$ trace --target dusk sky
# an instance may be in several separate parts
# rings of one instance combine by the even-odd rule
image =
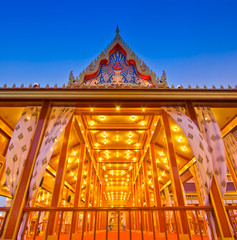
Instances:
[[[234,88],[237,83],[237,0],[231,0],[220,1],[218,0],[180,1],[101,1],[36,1],[1,1],[0,6],[0,86],[6,84],[11,87],[14,83],[18,86],[39,83],[43,88],[47,83],[51,86],[67,84],[71,69],[76,77],[110,42],[114,37],[117,24],[119,25],[120,35],[129,46],[159,77],[164,69],[166,71],[168,86],[181,84],[186,88],[189,84],[193,87],[206,85],[210,88],[214,83],[217,87],[230,85]]]

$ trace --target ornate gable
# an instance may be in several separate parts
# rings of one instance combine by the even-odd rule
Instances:
[[[142,62],[120,37],[118,28],[117,26],[116,35],[112,41],[100,55],[75,79],[71,71],[69,78],[68,87],[87,87],[112,86],[127,86],[131,87],[135,86],[144,87],[156,87],[165,88],[167,87],[166,76],[164,71],[160,80],[158,76],[157,78],[155,73],[152,72],[144,62]]]

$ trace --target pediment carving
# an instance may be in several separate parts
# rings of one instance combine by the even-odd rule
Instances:
[[[164,71],[160,81],[158,76],[154,72],[150,70],[148,66],[143,62],[136,55],[120,37],[118,28],[117,28],[115,37],[112,41],[98,57],[88,65],[88,67],[78,76],[74,77],[71,70],[69,77],[68,87],[74,88],[75,87],[98,87],[103,86],[107,87],[111,85],[112,86],[127,86],[131,87],[135,86],[144,87],[150,87],[167,88],[166,76]]]

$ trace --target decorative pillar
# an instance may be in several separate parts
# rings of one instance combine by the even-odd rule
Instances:
[[[47,120],[50,110],[50,101],[45,101],[42,106],[38,122],[32,142],[27,161],[22,173],[11,207],[5,226],[2,238],[4,240],[16,239],[16,237],[23,213],[23,209],[25,205],[29,186],[30,181],[34,166],[36,159],[44,134]]]
[[[167,149],[169,164],[171,179],[172,186],[173,190],[173,194],[176,205],[181,207],[185,206],[185,202],[183,190],[178,168],[176,158],[176,156],[172,139],[169,122],[167,113],[163,110],[162,111],[162,116],[164,129],[166,137]],[[180,214],[177,214],[177,216],[180,216],[177,220],[178,225],[179,229],[180,236],[184,239],[189,238],[187,237],[191,235],[188,220],[187,215],[185,211],[180,211]]]
[[[62,199],[62,194],[64,185],[64,181],[67,165],[67,160],[69,145],[69,139],[72,126],[72,117],[71,119],[66,126],[62,145],[62,146],[59,160],[57,173],[56,175],[53,193],[51,205],[51,207],[59,207]],[[51,212],[49,215],[47,231],[45,238],[50,240],[56,238],[56,235],[54,235],[55,231],[57,228],[57,220],[59,216],[57,212]]]
[[[224,205],[217,182],[214,171],[213,173],[213,178],[210,193],[211,203],[214,209],[215,214],[217,221],[218,226],[220,230],[221,239],[228,239],[233,238],[233,236],[230,224]],[[197,126],[199,129],[198,120],[197,122],[196,114],[195,110],[191,101],[187,101],[187,111],[191,119]]]

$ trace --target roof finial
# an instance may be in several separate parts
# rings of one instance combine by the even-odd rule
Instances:
[[[119,28],[117,23],[117,25],[116,34],[119,35]]]

